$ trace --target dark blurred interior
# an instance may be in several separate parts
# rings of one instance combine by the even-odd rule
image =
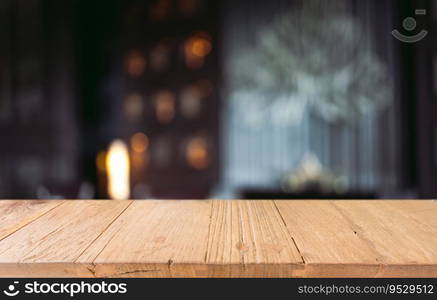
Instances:
[[[0,198],[137,198],[292,198],[437,198],[437,45],[435,40],[437,25],[437,0],[406,1],[390,0],[223,0],[100,0],[1,0],[0,6]],[[415,35],[426,29],[427,36],[414,43],[404,43],[391,35],[394,28],[406,35]]]

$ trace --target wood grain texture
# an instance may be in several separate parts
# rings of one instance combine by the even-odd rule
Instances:
[[[1,240],[29,223],[46,213],[52,209],[60,205],[64,201],[44,200],[4,200],[0,202],[0,240]]]
[[[87,201],[71,200],[66,202],[32,201],[0,201],[0,268],[0,277],[243,277],[419,277],[437,277],[437,201],[367,201],[363,200],[343,201],[271,200],[158,200],[136,201]]]
[[[422,225],[427,227],[431,227],[437,230],[437,200],[405,200],[403,201],[388,201],[386,204],[390,207],[386,208],[390,210],[395,210],[415,220]]]
[[[189,274],[204,273],[204,265],[211,211],[211,201],[176,201],[151,200],[153,201],[137,201],[130,206],[121,217],[117,219],[99,239],[81,255],[78,261],[84,263],[93,262],[96,276],[152,276],[156,277],[167,276],[185,276]]]
[[[422,217],[423,212],[429,211],[430,201],[405,202],[399,201],[352,200],[348,201],[275,201],[305,261],[306,265],[304,276],[411,276],[415,277],[432,276],[437,276],[437,233],[432,225],[434,221]],[[410,208],[414,207],[413,211],[408,211],[408,204]]]
[[[354,224],[344,217],[341,213],[331,202],[323,200],[317,201],[316,200],[310,201],[301,200],[291,201],[281,201],[279,200],[275,202],[282,216],[291,235],[294,239],[306,265],[304,276],[342,276],[345,272],[351,276],[372,276],[379,271],[378,255],[366,241],[357,236],[354,228]]]
[[[357,233],[357,236],[368,244],[378,256],[378,261],[381,266],[379,273],[396,274],[401,268],[407,277],[413,268],[417,274],[416,265],[428,266],[437,266],[437,231],[436,224],[437,214],[432,218],[430,214],[437,211],[429,206],[430,202],[402,203],[396,203],[389,201],[338,201],[333,204],[340,209],[343,215],[354,223],[354,229]],[[428,275],[437,276],[437,267],[432,270],[424,271],[422,275]],[[417,211],[413,212],[418,207],[423,207]]]
[[[26,270],[26,265],[32,265],[27,269],[38,268],[37,264],[52,263],[62,263],[67,264],[74,263],[81,253],[86,250],[91,243],[100,235],[131,202],[129,201],[88,201],[77,200],[73,201],[68,201],[53,209],[33,222],[5,238],[0,243],[0,263],[9,264],[8,268],[4,267],[0,268],[0,276],[10,276],[5,270],[13,268],[12,266],[19,264]],[[26,276],[30,277],[31,272],[23,272],[21,276]]]
[[[210,267],[213,276],[257,276],[261,277],[273,274],[277,276],[292,276],[302,267],[303,261],[273,201],[251,200],[238,200],[234,201],[216,200],[213,205],[206,262]]]

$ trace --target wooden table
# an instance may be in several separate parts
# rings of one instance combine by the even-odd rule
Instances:
[[[378,201],[356,200],[352,201],[270,200],[199,200],[89,201],[81,200],[55,201],[5,200],[0,202],[0,276],[7,277],[242,277],[437,277],[437,201]]]

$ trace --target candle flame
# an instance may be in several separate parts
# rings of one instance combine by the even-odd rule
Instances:
[[[108,192],[109,196],[113,199],[118,200],[128,199],[130,195],[130,181],[129,176],[130,170],[128,149],[124,142],[120,140],[116,140],[111,143],[109,148],[108,153],[106,157],[106,166],[108,178]]]

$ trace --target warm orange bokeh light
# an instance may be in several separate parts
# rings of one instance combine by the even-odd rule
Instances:
[[[130,163],[128,150],[124,142],[120,140],[116,140],[111,143],[106,156],[106,167],[108,179],[108,193],[111,199],[121,200],[130,198]]]
[[[148,148],[149,144],[149,140],[147,136],[143,133],[142,132],[138,132],[131,137],[130,141],[133,151],[141,153],[141,152],[145,152]]]
[[[130,51],[130,53],[126,56],[125,63],[125,68],[128,75],[133,78],[137,78],[143,75],[146,67],[146,60],[143,54],[138,50],[137,49]]]
[[[189,141],[189,142],[187,146],[186,153],[186,157],[188,164],[192,167],[196,169],[204,169],[208,167],[209,163],[209,158],[206,141],[202,138],[194,138]]]
[[[185,43],[185,57],[186,63],[189,68],[198,68],[202,66],[204,62],[205,57],[211,52],[212,48],[211,40],[209,34],[203,32],[195,35],[189,38]]]
[[[157,94],[155,99],[156,111],[156,115],[158,120],[162,123],[167,123],[174,119],[175,113],[175,96],[169,91],[162,91]]]
[[[100,151],[97,155],[96,159],[96,163],[97,169],[101,172],[105,172],[106,168],[105,164],[106,156],[106,152],[104,151]]]
[[[199,57],[203,57],[209,54],[211,50],[211,44],[207,39],[203,38],[194,38],[191,42],[190,46],[190,50],[192,54]]]

